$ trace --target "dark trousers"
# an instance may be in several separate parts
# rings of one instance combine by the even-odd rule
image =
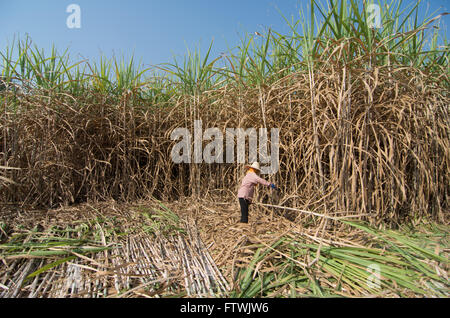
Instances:
[[[248,223],[248,210],[250,203],[250,201],[243,198],[239,198],[239,200],[241,211],[241,223]]]

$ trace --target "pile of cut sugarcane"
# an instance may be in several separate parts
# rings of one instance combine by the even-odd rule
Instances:
[[[0,248],[0,298],[29,297],[50,297],[54,298],[67,297],[149,297],[182,296],[209,297],[222,295],[229,289],[226,281],[217,268],[194,227],[186,221],[180,220],[178,216],[164,206],[149,202],[145,205],[108,206],[104,204],[97,208],[89,205],[64,210],[36,213],[28,212],[15,219],[2,221],[6,230]],[[7,227],[12,227],[19,218],[23,223],[16,226],[8,234]],[[26,228],[33,224],[38,224],[30,228]]]

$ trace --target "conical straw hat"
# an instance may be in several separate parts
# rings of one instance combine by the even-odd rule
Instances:
[[[251,166],[247,165],[245,165],[245,168],[252,168],[259,171],[261,170],[260,168],[260,164],[258,162],[254,162]]]

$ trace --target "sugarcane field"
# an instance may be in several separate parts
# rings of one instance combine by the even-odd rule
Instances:
[[[444,20],[450,16],[445,10],[423,14],[427,1],[313,0],[297,2],[300,9],[292,17],[273,11],[285,24],[279,28],[266,27],[245,33],[225,52],[215,55],[214,41],[208,42],[207,49],[188,49],[186,55],[149,67],[133,56],[101,56],[98,61],[68,54],[73,52],[57,46],[45,51],[29,33],[0,43],[0,298],[400,298],[448,298],[450,294],[450,116],[449,47]],[[88,2],[79,1],[80,5],[61,8],[65,32],[89,29]],[[369,9],[378,8],[376,19]],[[76,20],[79,8],[83,21]]]

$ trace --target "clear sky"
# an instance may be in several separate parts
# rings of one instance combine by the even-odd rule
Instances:
[[[127,1],[113,0],[0,0],[0,51],[16,36],[23,38],[25,34],[29,34],[36,45],[47,50],[54,43],[60,51],[69,48],[71,57],[76,61],[86,58],[95,59],[102,53],[109,58],[113,54],[126,56],[134,52],[135,58],[142,61],[145,65],[154,65],[166,62],[173,62],[173,55],[182,56],[186,51],[186,46],[192,49],[200,45],[203,53],[214,38],[214,42],[212,56],[216,57],[222,52],[239,44],[240,33],[261,31],[268,27],[287,34],[288,28],[277,8],[285,15],[298,17],[299,3],[304,6],[311,1],[299,0],[131,0]],[[81,29],[69,29],[65,23],[70,13],[65,12],[69,4],[78,4],[81,9]],[[430,4],[430,12],[441,8],[441,12],[450,12],[450,0],[423,0],[424,4]],[[449,15],[443,21],[448,25]]]

